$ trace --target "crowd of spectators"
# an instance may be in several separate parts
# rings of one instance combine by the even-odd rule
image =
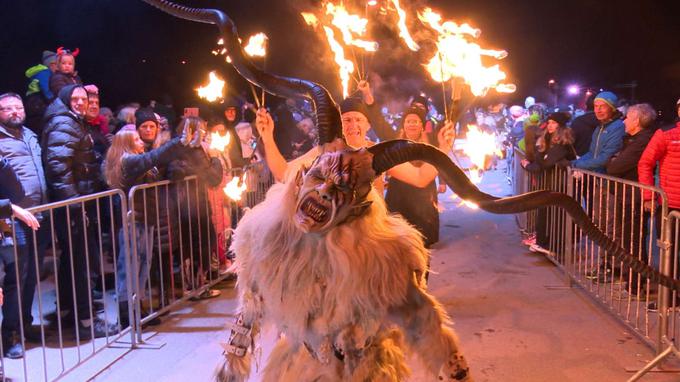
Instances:
[[[668,195],[669,211],[680,209],[677,187],[680,171],[680,100],[676,103],[677,118],[672,125],[663,125],[657,121],[657,112],[652,105],[645,103],[629,105],[622,103],[614,92],[603,91],[588,99],[586,110],[573,113],[566,107],[552,109],[540,104],[533,104],[534,110],[513,105],[510,115],[515,123],[506,128],[510,138],[526,155],[520,164],[529,172],[549,180],[556,169],[571,167],[576,196],[599,227],[623,246],[628,252],[644,261],[648,259],[647,247],[644,243],[650,233],[650,226],[656,226],[656,237],[659,238],[662,217],[661,200],[654,200],[654,194],[641,186],[657,186]],[[535,233],[523,241],[533,251],[549,254],[549,234],[546,230],[546,209],[538,210]],[[598,282],[611,282],[621,271],[619,263],[601,256],[599,263],[587,273],[586,277]],[[595,180],[598,173],[620,182]],[[646,223],[652,215],[655,221],[653,225]]]
[[[44,51],[41,64],[27,69],[28,87],[23,96],[16,91],[0,94],[0,170],[3,180],[0,186],[0,257],[4,276],[1,283],[4,293],[2,329],[2,348],[7,358],[22,358],[24,353],[22,335],[27,342],[41,342],[40,327],[33,324],[43,321],[32,316],[36,286],[45,257],[49,254],[57,258],[58,305],[52,325],[58,320],[63,328],[71,327],[80,339],[111,335],[129,325],[128,285],[145,286],[149,275],[154,276],[153,254],[173,248],[172,270],[187,269],[185,288],[196,289],[204,286],[209,271],[226,273],[231,261],[227,252],[228,242],[225,232],[233,228],[229,216],[210,219],[217,209],[228,203],[222,190],[231,169],[262,160],[250,123],[246,121],[240,103],[227,100],[218,114],[213,109],[205,120],[189,113],[178,119],[170,97],[164,96],[144,107],[138,103],[129,103],[114,109],[100,106],[102,94],[97,86],[81,79],[76,69],[77,52],[61,48],[56,52]],[[180,181],[194,174],[197,178],[194,189],[178,187],[164,189],[161,193],[145,192],[130,208],[134,222],[127,227],[120,226],[121,200],[115,199],[112,210],[105,202],[87,201],[53,209],[53,213],[29,213],[26,209],[54,202],[65,202],[111,189],[119,189],[126,193],[134,186],[164,180]],[[101,262],[108,259],[116,270],[116,299],[119,305],[118,323],[102,319],[105,274]],[[137,242],[138,272],[131,285],[125,262],[130,257],[123,242],[126,231]],[[209,130],[223,136],[229,133],[232,143],[222,152],[211,151]],[[193,208],[172,210],[155,198],[166,200],[169,196],[189,203]],[[154,243],[149,247],[148,235],[160,235],[161,249]],[[179,243],[177,237],[183,234],[203,239]],[[220,291],[206,290],[198,298],[215,297]],[[200,254],[192,258],[180,258],[179,252]],[[210,209],[206,208],[209,195],[217,197]],[[145,223],[144,216],[151,219],[156,223]],[[300,139],[300,148],[305,147],[305,139]],[[311,135],[307,119],[306,132]]]

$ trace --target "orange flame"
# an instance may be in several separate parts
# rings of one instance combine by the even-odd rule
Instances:
[[[349,82],[351,74],[354,73],[355,68],[353,63],[345,58],[343,47],[340,44],[335,38],[333,30],[331,28],[324,26],[323,28],[326,34],[330,47],[334,54],[336,64],[338,65],[340,78],[343,92],[343,98],[347,98],[349,94]]]
[[[344,44],[355,46],[370,52],[375,52],[378,48],[377,42],[355,38],[353,35],[363,36],[366,33],[368,20],[359,16],[349,14],[345,7],[342,4],[337,6],[329,2],[326,6],[326,14],[332,16],[332,20],[331,23],[341,31],[343,38]]]
[[[223,137],[217,132],[215,132],[210,135],[210,144],[209,148],[217,151],[224,152],[225,148],[230,144],[230,134],[228,133]]]
[[[463,151],[469,158],[473,166],[470,170],[470,179],[474,184],[478,184],[482,181],[481,170],[485,169],[487,158],[494,155],[502,156],[502,152],[498,146],[496,136],[491,133],[486,133],[474,125],[468,125],[468,129],[466,141],[463,147]]]
[[[231,181],[227,183],[223,190],[226,196],[235,201],[240,201],[242,198],[242,194],[247,190],[246,179],[246,174],[244,173],[242,182],[239,177],[234,177]]]
[[[209,73],[209,83],[196,89],[199,97],[205,99],[209,102],[214,102],[223,97],[224,92],[225,82],[216,75],[214,71]]]
[[[244,50],[249,56],[256,57],[266,57],[266,44],[268,37],[263,33],[257,33],[249,38],[248,43],[244,48]]]
[[[301,14],[306,23],[311,26],[315,27],[317,26],[319,22],[317,17],[314,14],[306,12],[302,12]]]
[[[508,76],[496,65],[488,67],[482,63],[482,55],[499,60],[507,57],[507,52],[503,50],[484,49],[475,43],[468,41],[468,38],[479,38],[481,31],[466,24],[459,25],[451,21],[442,22],[441,16],[430,8],[426,8],[418,15],[420,20],[438,33],[437,46],[438,50],[425,66],[427,70],[435,81],[444,82],[456,77],[462,78],[470,87],[471,92],[476,96],[483,96],[491,89],[495,89],[500,92],[515,92],[515,85],[500,83]]]
[[[409,32],[406,23],[406,12],[402,9],[400,5],[399,0],[391,0],[396,10],[399,17],[398,23],[399,33],[400,37],[404,40],[409,49],[413,51],[418,51],[420,48],[418,44],[414,41]]]

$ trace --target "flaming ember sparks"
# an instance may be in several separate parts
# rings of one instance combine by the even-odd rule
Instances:
[[[206,86],[202,86],[196,89],[199,97],[205,99],[209,102],[214,102],[223,97],[224,92],[225,82],[216,75],[214,71],[209,73],[209,82]]]
[[[438,33],[437,46],[438,50],[425,66],[427,70],[435,81],[440,82],[447,81],[455,77],[463,79],[475,96],[483,96],[491,89],[495,89],[499,92],[513,92],[516,87],[512,84],[502,84],[501,82],[508,76],[496,65],[488,67],[482,63],[482,57],[485,56],[500,60],[508,56],[505,50],[496,50],[484,49],[475,43],[468,41],[468,38],[479,38],[481,31],[466,24],[459,25],[451,21],[442,22],[441,16],[427,7],[423,12],[419,13],[420,20]]]
[[[249,37],[248,44],[244,47],[244,51],[250,56],[255,57],[266,57],[266,44],[268,37],[263,33],[259,33]]]
[[[225,148],[229,146],[230,140],[230,134],[228,133],[223,137],[217,132],[213,132],[210,137],[210,149],[216,150],[224,153]]]
[[[391,0],[396,10],[399,17],[399,20],[397,25],[399,29],[399,33],[400,37],[404,40],[409,49],[413,51],[418,51],[420,48],[418,44],[414,41],[409,32],[406,23],[406,12],[402,9],[400,5],[399,0]]]
[[[326,6],[326,14],[332,16],[332,19],[331,23],[341,31],[345,45],[352,45],[370,52],[375,52],[378,48],[377,42],[355,38],[353,35],[362,36],[366,33],[368,20],[359,16],[349,14],[343,5],[337,6],[329,2]]]
[[[487,157],[488,158],[494,155],[502,156],[502,151],[498,148],[496,136],[491,133],[486,133],[474,125],[468,125],[468,129],[466,142],[463,148],[464,153],[468,156],[474,167],[470,171],[470,180],[475,184],[479,184],[482,178],[480,172],[486,168]]]
[[[355,68],[353,63],[345,58],[343,47],[337,41],[334,36],[334,32],[331,28],[324,26],[323,28],[326,34],[330,47],[334,54],[335,60],[339,68],[339,73],[341,81],[343,93],[343,98],[347,98],[349,94],[349,83],[351,74],[354,73]]]
[[[239,201],[242,199],[242,195],[247,189],[246,182],[245,184],[246,178],[246,174],[243,175],[243,179],[241,182],[240,177],[234,177],[231,181],[227,183],[223,190],[226,196],[235,201]]]

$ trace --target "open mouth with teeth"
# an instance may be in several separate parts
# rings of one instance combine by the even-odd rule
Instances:
[[[322,200],[314,193],[310,193],[307,197],[306,196],[298,206],[296,216],[299,224],[304,227],[311,228],[314,226],[319,226],[325,224],[330,219],[331,213],[331,207],[328,202]]]

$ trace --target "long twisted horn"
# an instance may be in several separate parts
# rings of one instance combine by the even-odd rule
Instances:
[[[318,128],[320,145],[331,142],[338,138],[342,138],[342,133],[340,113],[336,104],[327,90],[322,86],[316,83],[300,79],[280,76],[268,73],[259,69],[247,58],[239,41],[236,27],[233,21],[222,11],[215,9],[190,8],[165,0],[142,0],[145,2],[173,16],[192,21],[216,25],[219,29],[224,45],[231,60],[231,63],[238,73],[248,81],[279,97],[303,97],[309,99],[313,104],[316,111],[316,124]]]
[[[536,191],[505,198],[499,198],[480,191],[467,177],[464,173],[445,153],[430,145],[404,140],[395,140],[378,144],[367,149],[373,156],[373,169],[376,174],[380,174],[399,164],[415,160],[427,162],[438,169],[439,174],[453,191],[462,198],[476,203],[483,210],[497,214],[513,214],[550,206],[556,206],[564,209],[591,240],[616,259],[653,282],[658,283],[675,290],[680,291],[680,282],[660,273],[624,250],[597,227],[592,222],[578,202],[571,197],[563,193],[548,191]]]

